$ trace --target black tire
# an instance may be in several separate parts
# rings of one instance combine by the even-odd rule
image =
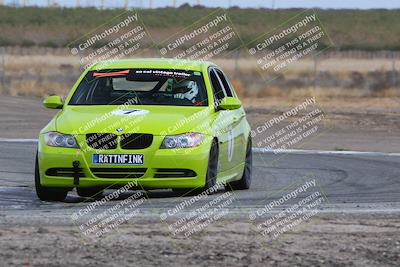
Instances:
[[[172,189],[175,194],[179,196],[192,196],[198,194],[207,190],[215,186],[216,182],[217,175],[218,157],[218,144],[216,140],[213,140],[210,150],[207,171],[205,179],[205,184],[203,188],[199,189],[185,189],[187,188],[179,189]],[[214,193],[213,189],[208,191],[209,195],[210,194]]]
[[[95,187],[96,188],[81,188],[77,187],[76,190],[77,190],[77,194],[82,197],[100,198],[103,196],[103,189]]]
[[[218,172],[218,155],[219,157],[218,145],[217,141],[214,139],[211,145],[207,171],[205,185],[202,191],[208,190],[216,185],[216,181]]]
[[[227,190],[245,190],[250,188],[251,181],[252,167],[252,143],[250,135],[249,137],[246,149],[245,164],[244,170],[241,179],[227,184],[226,187]]]
[[[60,188],[44,187],[40,184],[40,175],[38,163],[38,157],[36,154],[35,167],[35,185],[36,193],[39,199],[43,201],[61,201],[65,200],[66,197],[69,190],[69,189]]]

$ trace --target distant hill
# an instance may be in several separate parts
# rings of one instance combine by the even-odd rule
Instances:
[[[29,7],[19,8],[0,6],[0,46],[37,46],[64,47],[69,43],[122,13],[123,9],[101,10],[90,8],[45,8]],[[336,49],[341,50],[400,50],[400,10],[316,10],[317,15],[334,43]],[[160,41],[164,38],[170,36],[199,19],[209,14],[215,10],[210,8],[185,6],[177,9],[170,8],[138,10],[141,19],[156,42]],[[298,9],[283,10],[253,9],[247,9],[231,8],[227,12],[240,36],[245,43],[249,42],[261,34],[269,31],[302,11]]]

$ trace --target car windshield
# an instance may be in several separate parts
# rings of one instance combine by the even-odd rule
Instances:
[[[202,74],[199,72],[176,70],[154,69],[111,69],[113,70],[89,71],[78,87],[75,91],[68,105],[118,105],[122,104],[137,105],[162,105],[185,106],[207,106],[208,104],[206,91],[204,85]]]

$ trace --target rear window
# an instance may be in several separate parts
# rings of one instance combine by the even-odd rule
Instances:
[[[93,71],[88,72],[74,93],[68,105],[117,105],[129,103],[131,105],[162,105],[185,106],[207,106],[208,102],[202,74],[199,72],[175,70],[155,69],[130,69],[114,70],[103,70],[99,72]]]

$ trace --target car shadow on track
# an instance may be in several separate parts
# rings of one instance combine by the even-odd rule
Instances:
[[[86,198],[88,197],[81,197],[77,195],[75,191],[74,192],[70,192],[66,198],[63,202],[68,203],[94,202],[108,196],[110,197],[110,201],[121,201],[126,199],[132,196],[138,192],[143,192],[143,196],[147,199],[155,199],[172,198],[170,199],[176,198],[180,198],[185,197],[189,198],[195,196],[192,194],[181,194],[174,192],[171,190],[152,190],[150,191],[135,191],[125,192],[118,195],[118,197],[112,197],[112,191],[103,194],[98,196],[92,197]],[[215,195],[226,191],[220,189]]]

